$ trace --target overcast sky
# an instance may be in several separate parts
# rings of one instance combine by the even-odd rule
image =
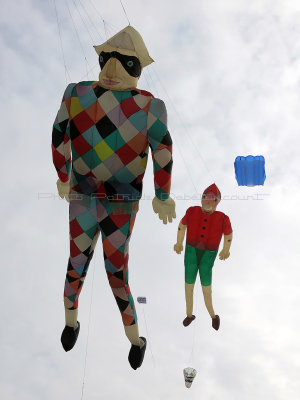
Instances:
[[[169,127],[174,143],[174,161],[172,193],[177,205],[177,220],[165,227],[153,212],[150,199],[154,196],[152,166],[150,157],[144,183],[144,192],[130,244],[130,285],[134,297],[146,295],[148,304],[144,306],[136,304],[140,325],[140,334],[147,337],[148,345],[143,366],[134,372],[127,361],[130,345],[124,334],[120,316],[106,278],[100,240],[79,301],[80,336],[73,350],[65,354],[59,340],[65,322],[62,296],[68,256],[68,204],[56,196],[56,175],[50,151],[52,125],[67,83],[97,79],[99,71],[97,56],[93,48],[128,24],[119,0],[55,0],[61,36],[60,40],[53,0],[0,0],[1,102],[1,181],[2,261],[0,359],[0,397],[6,400],[46,400],[81,399],[84,375],[83,399],[91,400],[128,398],[132,400],[181,399],[229,400],[242,399],[298,400],[300,391],[299,295],[300,173],[299,153],[300,107],[300,3],[296,0],[184,0],[123,0],[130,23],[141,33],[155,63],[144,70],[139,85],[165,101],[168,112]],[[199,204],[196,196],[215,180],[225,198],[217,208],[230,216],[234,233],[230,259],[225,261],[216,260],[213,272],[213,297],[215,310],[222,318],[219,332],[212,330],[210,318],[204,306],[199,280],[196,284],[195,303],[196,321],[188,329],[181,326],[185,314],[183,253],[179,256],[172,251],[176,239],[177,225],[189,206]],[[267,178],[263,187],[237,187],[233,165],[236,155],[265,155]],[[191,388],[185,388],[182,370],[189,365],[199,371]]]

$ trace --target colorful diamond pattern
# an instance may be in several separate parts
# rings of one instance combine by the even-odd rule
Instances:
[[[133,227],[137,210],[136,203],[109,202],[106,198],[100,201],[96,198],[91,199],[91,196],[83,195],[81,199],[71,200],[70,205],[70,254],[64,292],[65,300],[65,306],[69,309],[76,309],[78,306],[78,300],[82,287],[93,253],[99,234],[101,231],[105,264],[107,276],[118,306],[121,313],[124,325],[131,325],[137,322],[137,318],[133,299],[128,282],[128,250],[130,237]]]
[[[139,90],[123,91],[109,91],[99,86],[98,82],[82,82],[68,85],[53,126],[52,139],[52,147],[53,161],[59,177],[64,182],[71,178],[72,191],[82,193],[81,197],[70,201],[70,256],[65,287],[65,305],[70,309],[78,308],[78,299],[100,231],[102,236],[105,263],[108,279],[122,315],[124,325],[133,325],[137,319],[133,300],[128,283],[128,248],[130,235],[135,221],[134,200],[141,198],[143,177],[147,163],[148,149],[150,143],[154,165],[154,178],[157,197],[166,199],[169,194],[172,164],[172,142],[167,127],[167,116],[164,103],[147,92]],[[119,200],[123,198],[126,202],[110,202],[106,196],[111,196]]]
[[[132,201],[141,196],[142,182],[147,162],[148,146],[151,145],[152,154],[154,165],[156,195],[167,199],[170,186],[172,162],[170,165],[172,146],[172,142],[167,129],[167,116],[164,104],[161,100],[153,98],[150,93],[136,89],[129,91],[112,91],[101,88],[97,82],[81,82],[67,86],[62,103],[53,127],[52,144],[53,160],[60,179],[65,182],[71,177],[72,190],[87,194],[94,192],[99,188],[104,191],[109,190],[110,194]],[[169,185],[166,181],[166,173],[169,174]],[[72,161],[70,155],[70,143],[72,147]],[[129,195],[134,195],[130,200]]]

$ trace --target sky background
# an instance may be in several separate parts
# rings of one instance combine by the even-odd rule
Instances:
[[[80,337],[73,350],[65,354],[59,342],[64,325],[63,288],[68,256],[68,205],[56,195],[56,175],[50,152],[52,125],[67,83],[97,79],[99,71],[97,56],[92,46],[100,44],[128,24],[119,0],[55,0],[61,36],[60,40],[53,0],[0,0],[1,102],[1,180],[2,262],[0,356],[0,397],[6,400],[120,399],[127,398],[132,400],[181,399],[229,400],[242,399],[298,400],[300,391],[299,295],[300,167],[298,151],[300,144],[300,3],[296,0],[201,0],[197,1],[123,0],[130,23],[141,33],[155,63],[144,70],[138,87],[149,91],[166,102],[170,130],[174,144],[174,165],[172,183],[172,195],[176,202],[177,220],[165,227],[152,210],[151,200],[154,195],[152,167],[150,157],[144,183],[145,200],[141,200],[130,248],[130,284],[133,296],[147,296],[147,306],[136,304],[140,325],[140,334],[147,337],[148,345],[143,366],[134,372],[127,361],[130,345],[125,336],[119,313],[107,281],[102,254],[102,245],[99,241],[79,302]],[[190,205],[199,205],[199,194],[215,180],[225,198],[217,208],[230,216],[234,234],[229,260],[215,262],[213,274],[213,296],[215,311],[221,318],[220,331],[214,331],[204,304],[198,279],[195,289],[195,322],[186,329],[181,325],[185,314],[183,256],[173,252],[178,223]],[[263,187],[237,187],[233,165],[236,155],[265,155],[267,178]],[[191,389],[185,388],[182,369],[188,366],[194,367],[198,372]]]

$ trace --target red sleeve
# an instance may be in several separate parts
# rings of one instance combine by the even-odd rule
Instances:
[[[181,222],[183,225],[187,225],[188,223],[189,216],[191,211],[191,208],[188,208],[185,215],[182,219]]]
[[[223,234],[226,235],[230,235],[232,233],[232,229],[229,217],[226,215],[224,216],[223,225]]]

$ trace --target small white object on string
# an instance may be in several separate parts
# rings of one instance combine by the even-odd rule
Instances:
[[[197,373],[197,372],[194,368],[190,367],[185,367],[183,371],[185,382],[185,386],[188,388],[190,388]]]

